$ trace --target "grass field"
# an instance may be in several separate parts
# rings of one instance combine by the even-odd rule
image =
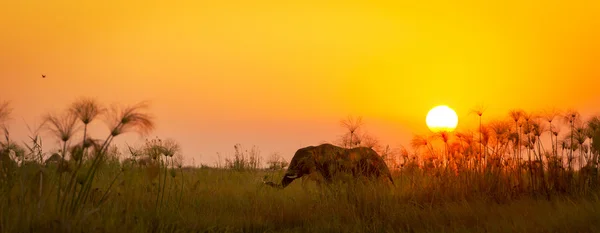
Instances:
[[[147,168],[127,168],[119,177],[103,202],[99,200],[115,175],[121,173],[118,164],[109,164],[101,171],[97,184],[98,190],[93,190],[90,200],[82,212],[68,216],[58,214],[53,187],[45,184],[42,196],[38,195],[39,176],[30,171],[20,168],[21,175],[8,195],[2,195],[0,206],[0,232],[7,232],[596,232],[600,231],[600,200],[595,192],[575,197],[566,195],[546,197],[518,196],[501,200],[483,191],[473,191],[461,190],[456,187],[447,187],[447,191],[426,187],[437,182],[424,177],[416,177],[423,185],[410,187],[408,176],[395,176],[396,186],[366,182],[336,183],[330,186],[319,187],[314,181],[296,181],[286,189],[280,190],[265,186],[261,181],[265,174],[278,178],[282,172],[248,171],[244,172],[212,168],[182,169],[173,176],[168,174],[163,205],[157,206],[157,179],[149,180],[152,175]]]
[[[127,147],[124,155],[110,142],[124,132],[148,133],[155,127],[152,118],[145,110],[147,103],[126,107],[105,109],[92,99],[83,99],[76,102],[62,115],[45,115],[45,129],[59,140],[62,149],[47,156],[41,146],[40,127],[32,131],[29,142],[15,144],[3,124],[6,139],[0,142],[0,232],[600,232],[600,177],[598,173],[600,153],[600,117],[593,117],[584,123],[574,111],[563,115],[567,133],[559,134],[556,122],[552,123],[557,114],[534,117],[521,111],[511,111],[509,121],[494,121],[480,126],[478,132],[440,132],[430,136],[415,136],[411,142],[414,151],[403,150],[397,153],[378,148],[380,155],[392,172],[394,184],[344,175],[335,178],[333,183],[322,183],[322,177],[310,175],[295,181],[286,189],[277,189],[263,184],[264,180],[280,182],[288,163],[269,159],[270,169],[265,169],[258,149],[244,150],[236,144],[234,158],[227,158],[223,167],[184,167],[178,143],[173,140],[151,139],[139,147]],[[104,140],[94,139],[86,133],[88,124],[101,115],[105,116],[110,133]],[[351,129],[343,144],[348,147],[363,146],[353,133],[357,124],[348,124]],[[0,106],[0,121],[6,121],[11,112],[6,103]],[[79,131],[84,131],[81,139],[72,137]],[[549,137],[551,146],[544,145],[544,137]]]

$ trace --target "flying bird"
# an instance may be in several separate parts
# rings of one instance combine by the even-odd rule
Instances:
[[[46,78],[46,75],[42,74],[42,78]]]

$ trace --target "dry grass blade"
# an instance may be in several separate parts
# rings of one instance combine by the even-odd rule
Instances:
[[[539,136],[545,132],[549,130],[549,128],[545,125],[544,125],[542,120],[538,119],[531,121],[531,128],[532,132],[535,136]]]
[[[88,149],[91,149],[93,154],[99,151],[103,143],[103,141],[99,139],[96,139],[92,138],[88,135],[89,136],[86,136],[85,142],[80,142],[73,146],[74,147],[82,148],[90,150]]]
[[[478,104],[478,105],[474,107],[471,111],[471,113],[474,113],[477,114],[480,118],[487,109],[487,107],[482,104]]]
[[[43,117],[44,121],[44,127],[63,142],[69,141],[78,130],[77,123],[77,117],[69,112],[66,112],[60,115],[52,113],[47,114]]]
[[[342,126],[343,127],[347,129],[352,133],[356,132],[363,124],[362,117],[357,117],[355,118],[351,116],[348,116],[347,119],[345,119],[340,122]]]
[[[175,140],[171,139],[167,139],[163,141],[162,149],[163,151],[162,152],[165,156],[170,157],[172,157],[177,154],[181,152],[181,149],[179,145]]]
[[[111,135],[116,136],[126,132],[136,132],[142,135],[147,135],[154,129],[154,125],[153,116],[143,111],[149,108],[149,102],[142,102],[125,108],[118,105],[113,105],[108,111],[106,121],[111,129]]]
[[[1,103],[0,104],[0,123],[4,123],[5,121],[9,120],[13,109],[10,107],[10,103],[9,101],[5,101]]]
[[[84,124],[88,124],[92,121],[99,115],[104,113],[107,110],[101,106],[97,101],[91,98],[81,98],[72,104],[69,110],[71,113],[81,120]]]
[[[587,128],[593,132],[598,132],[599,129],[600,131],[600,117],[598,116],[592,116],[587,122]]]
[[[46,123],[46,121],[41,122],[43,123],[38,124],[34,124],[33,127],[24,120],[26,119],[23,119],[23,121],[25,124],[28,130],[29,134],[35,136],[33,137],[37,137],[37,136],[44,127]],[[30,137],[31,139],[31,136]]]
[[[543,112],[542,116],[548,123],[552,123],[557,117],[561,116],[561,112],[558,110],[554,108],[550,109],[549,109]]]
[[[10,107],[10,103],[9,101],[5,101],[1,103],[0,104],[0,127],[4,132],[7,139],[8,139],[8,128],[6,124],[5,123],[6,121],[10,120],[10,115],[12,114],[12,110],[14,110]]]
[[[524,111],[519,109],[514,109],[516,110],[510,110],[509,113],[510,118],[515,122],[518,122],[522,117],[525,113]]]
[[[494,120],[496,121],[491,121],[489,125],[490,129],[494,132],[494,134],[498,136],[505,135],[510,132],[510,128],[511,126],[509,122],[500,120]]]
[[[447,143],[452,135],[450,132],[444,131],[440,131],[433,134],[432,138],[436,139],[440,139],[441,140],[445,143]]]
[[[562,114],[562,116],[563,122],[571,124],[577,124],[580,120],[580,114],[576,110],[570,109],[568,110]]]

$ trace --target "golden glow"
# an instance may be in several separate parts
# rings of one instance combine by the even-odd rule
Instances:
[[[443,131],[452,132],[456,127],[458,123],[458,117],[455,111],[449,107],[444,105],[443,105],[432,108],[428,113],[426,119],[426,123],[430,130],[434,132],[438,132]]]
[[[460,116],[461,128],[473,128],[479,123],[476,115],[469,113],[473,107],[481,103],[488,107],[483,117],[484,121],[505,116],[510,109],[520,108],[533,112],[552,106],[560,109],[575,108],[583,114],[598,111],[600,66],[600,0],[508,0],[486,1],[477,0],[323,1],[312,0],[298,1],[257,0],[253,1],[129,0],[82,1],[78,0],[4,0],[0,5],[0,101],[10,100],[14,109],[11,135],[18,141],[27,139],[28,131],[21,117],[31,124],[49,110],[60,110],[79,96],[96,97],[100,102],[129,104],[150,99],[157,122],[157,136],[171,137],[181,143],[185,155],[211,165],[217,157],[215,152],[227,153],[234,143],[259,146],[265,155],[277,151],[284,155],[293,154],[297,148],[337,138],[340,129],[338,121],[348,115],[363,116],[367,130],[380,138],[383,144],[406,144],[413,133],[422,134],[429,131],[423,121],[423,114],[442,101],[453,108]]]

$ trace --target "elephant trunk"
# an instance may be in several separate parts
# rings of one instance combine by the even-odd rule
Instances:
[[[281,188],[284,188],[288,186],[293,180],[297,178],[297,177],[290,178],[289,176],[284,176],[281,182]]]
[[[283,178],[280,184],[276,184],[272,182],[263,182],[266,184],[272,187],[278,188],[282,189],[288,186],[291,182],[297,178],[299,178],[299,176],[286,174]]]

